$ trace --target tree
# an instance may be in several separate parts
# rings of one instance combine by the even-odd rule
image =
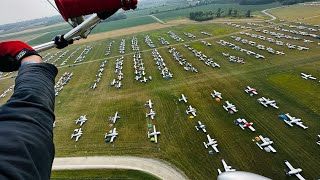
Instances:
[[[232,8],[229,8],[228,12],[228,16],[231,16],[232,14],[232,10],[233,12]]]
[[[236,17],[238,14],[238,10],[235,9],[233,12],[233,17]]]
[[[221,8],[218,8],[216,16],[218,18],[220,18],[222,13]]]
[[[251,10],[248,10],[246,14],[244,15],[247,17],[251,17]]]

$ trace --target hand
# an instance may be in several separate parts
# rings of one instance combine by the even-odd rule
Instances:
[[[40,55],[31,47],[25,43],[20,41],[8,41],[4,42],[0,42],[0,71],[5,72],[17,71],[21,65],[21,62],[24,58],[35,55],[40,57]]]

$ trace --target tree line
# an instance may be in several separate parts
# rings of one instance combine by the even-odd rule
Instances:
[[[211,20],[216,18],[225,17],[251,17],[251,10],[247,10],[245,14],[244,15],[239,13],[240,12],[236,9],[229,8],[227,11],[224,11],[220,8],[218,8],[216,12],[211,11],[205,12],[201,11],[193,12],[190,13],[189,17],[191,20],[200,21],[204,21]]]

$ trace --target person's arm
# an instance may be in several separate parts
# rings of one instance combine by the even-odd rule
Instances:
[[[0,108],[0,179],[50,179],[51,169],[54,156],[54,149],[52,128],[55,117],[54,114],[54,79],[57,74],[57,68],[50,64],[42,63],[42,59],[38,56],[32,54],[21,59],[19,64],[23,64],[20,68],[15,83],[15,88],[14,93],[10,99]],[[0,51],[2,50],[0,44]]]

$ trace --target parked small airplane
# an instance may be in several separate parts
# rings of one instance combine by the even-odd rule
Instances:
[[[178,99],[178,101],[182,101],[187,102],[187,97],[183,94],[181,94],[181,98]]]
[[[204,145],[206,149],[210,146],[218,153],[219,151],[217,148],[218,145],[216,140],[215,142],[215,139],[211,139],[210,135],[209,134],[207,135],[208,143],[203,142]]]
[[[94,86],[89,87],[92,89],[96,89],[97,87],[97,82],[96,82],[92,85]]]
[[[320,145],[320,140],[316,142],[318,143],[316,144]],[[320,135],[317,136],[320,138]]]
[[[285,173],[289,176],[294,175],[300,180],[306,180],[304,179],[306,178],[302,177],[303,176],[299,173],[303,171],[302,170],[301,168],[293,168],[293,167],[290,163],[290,162],[286,160],[284,161],[285,165],[289,168],[289,171]]]
[[[290,116],[289,113],[286,113],[285,115],[288,119],[289,120],[283,119],[285,123],[292,127],[293,125],[294,124],[295,124],[303,128],[303,129],[307,129],[308,127],[302,124],[304,123],[301,121],[302,120],[295,117]]]
[[[145,103],[146,108],[148,106],[151,110],[154,103],[151,102],[153,101],[149,100]]]
[[[307,80],[308,79],[315,80],[317,79],[310,74],[301,73],[301,76],[302,78]]]
[[[116,130],[116,128],[114,128],[114,129],[109,131],[109,133],[105,133],[105,139],[107,139],[107,137],[111,137],[109,142],[111,142],[112,143],[116,137],[117,137],[118,133]]]
[[[254,132],[255,131],[255,127],[254,129],[252,125],[253,125],[252,121],[251,123],[248,122],[244,119],[239,118],[235,120],[235,124],[239,126],[241,129],[245,130],[246,126],[247,127],[252,131]]]
[[[189,105],[186,111],[187,114],[191,113],[193,116],[196,116],[196,109],[194,108],[190,105]]]
[[[221,93],[215,90],[213,91],[215,92],[211,93],[211,95],[213,98],[217,98],[222,99]]]
[[[223,105],[223,107],[227,112],[231,112],[234,113],[238,111],[235,106],[236,105],[234,105],[228,101],[224,101],[226,102],[226,105]]]
[[[154,109],[150,109],[150,113],[146,113],[146,117],[150,116],[152,120],[153,118],[154,120],[155,115],[156,115],[155,111],[152,110]]]
[[[144,76],[143,79],[140,80],[140,82],[142,82],[146,83],[148,79]]]
[[[74,136],[75,137],[75,141],[77,142],[83,133],[81,128],[77,129],[74,129],[74,131],[71,135],[71,140]]]
[[[251,86],[247,86],[247,89],[246,87],[245,92],[251,96],[257,95],[258,93],[256,89],[254,88],[249,87]]]
[[[116,123],[117,119],[120,119],[120,116],[118,114],[118,110],[113,117],[109,117],[109,119],[113,124]]]
[[[87,121],[86,115],[82,116],[80,116],[80,118],[74,121],[76,121],[76,124],[80,123],[80,127],[81,126]]]
[[[236,169],[232,169],[232,167],[227,165],[227,164],[224,160],[223,158],[222,161],[222,162],[225,172],[229,172],[236,171]],[[218,173],[220,174],[223,172],[219,169],[218,168]]]
[[[206,133],[206,126],[205,125],[200,122],[202,121],[198,121],[198,126],[195,126],[195,127],[198,132],[201,128],[202,130],[202,131]]]
[[[268,98],[262,97],[258,99],[258,102],[263,105],[263,106],[268,107],[268,105],[269,105],[277,109],[280,107],[276,106],[276,104],[275,100],[271,100]]]
[[[270,151],[274,153],[277,151],[270,145],[273,144],[273,140],[272,142],[269,138],[264,138],[263,136],[259,135],[259,138],[262,142],[260,145],[257,141],[256,144],[260,149],[264,149],[266,152],[270,152]]]
[[[158,142],[157,137],[159,134],[160,136],[160,132],[157,132],[156,129],[155,125],[153,125],[153,132],[148,132],[148,138],[151,138],[153,135],[154,139],[154,142],[157,143]]]

